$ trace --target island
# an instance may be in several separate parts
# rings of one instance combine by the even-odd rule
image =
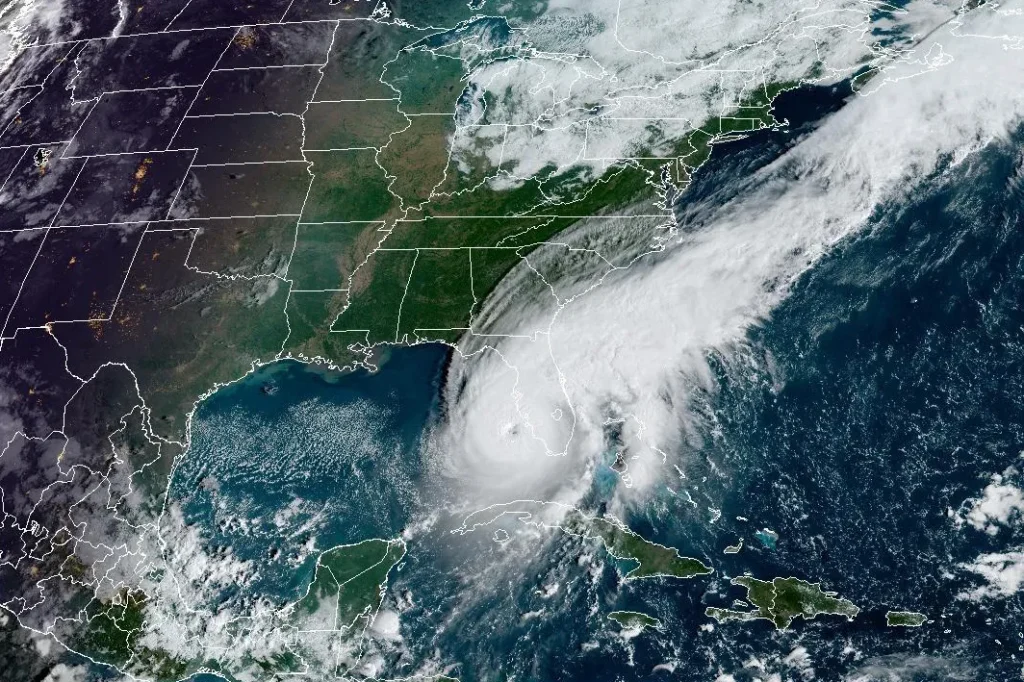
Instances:
[[[609,614],[608,618],[617,623],[624,629],[631,630],[643,630],[647,628],[660,628],[661,624],[660,620],[643,613],[630,611],[616,611]]]
[[[861,610],[848,600],[837,597],[835,593],[822,590],[819,583],[814,584],[791,577],[762,581],[749,576],[742,576],[731,580],[732,584],[746,588],[748,602],[755,608],[747,611],[710,607],[706,609],[706,615],[720,622],[732,621],[768,620],[779,630],[787,629],[798,616],[811,621],[819,615],[833,615],[846,616],[851,621]]]
[[[921,627],[927,620],[927,616],[921,613],[906,611],[888,611],[886,614],[886,622],[888,627]]]
[[[649,541],[614,520],[607,518],[588,518],[578,511],[567,518],[565,529],[568,533],[600,538],[609,554],[618,559],[635,562],[639,565],[627,572],[623,579],[630,580],[663,576],[679,578],[689,578],[713,573],[713,569],[695,558],[681,556],[677,550]]]
[[[741,537],[735,545],[730,545],[725,548],[724,551],[725,554],[736,554],[740,552],[743,546],[743,538]]]
[[[628,528],[620,521],[610,516],[592,517],[573,507],[559,503],[523,500],[492,506],[469,515],[455,533],[464,534],[494,523],[505,517],[514,517],[524,524],[545,528],[555,528],[573,536],[600,541],[610,555],[619,560],[636,564],[622,578],[627,581],[655,577],[689,578],[712,574],[714,570],[697,559],[681,556],[678,550],[648,540]]]

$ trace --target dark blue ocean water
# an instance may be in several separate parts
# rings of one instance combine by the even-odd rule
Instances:
[[[778,635],[761,625],[723,625],[693,638],[688,660],[696,681],[723,669],[742,681],[766,674],[757,668],[743,669],[743,661],[776,659],[797,646],[807,647],[817,679],[979,680],[1020,679],[1024,638],[1024,600],[1019,593],[973,600],[967,596],[987,582],[966,568],[982,554],[1019,551],[1024,537],[1019,520],[987,533],[954,521],[995,475],[1010,471],[1007,480],[1020,487],[1024,480],[1017,472],[1024,447],[1024,188],[1023,131],[956,166],[949,164],[876,213],[865,231],[842,244],[800,281],[793,293],[734,355],[711,357],[715,385],[694,401],[704,417],[703,444],[685,473],[702,482],[697,502],[723,511],[717,524],[665,523],[665,516],[687,517],[687,505],[673,502],[633,519],[634,526],[677,546],[704,550],[726,575],[795,576],[823,583],[865,609],[852,625],[834,619],[796,625],[792,633]],[[657,598],[658,614],[681,618],[676,633],[693,632],[704,603],[724,606],[744,592],[715,582],[706,594],[680,587],[675,597]],[[739,168],[761,164],[786,142],[768,135],[744,143],[709,166],[702,191]],[[920,611],[935,621],[920,630],[886,629],[883,614],[888,608]],[[724,539],[744,537],[739,555],[721,555]],[[758,529],[768,527],[780,535],[775,542],[759,542]],[[774,669],[785,675],[788,665],[780,661]]]

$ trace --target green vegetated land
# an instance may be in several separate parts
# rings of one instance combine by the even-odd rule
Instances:
[[[921,627],[927,620],[927,616],[921,613],[905,611],[888,611],[886,614],[886,620],[887,626],[894,627]]]
[[[421,339],[454,341],[469,327],[475,302],[482,300],[514,266],[545,241],[551,240],[587,216],[607,215],[626,207],[644,203],[653,206],[662,188],[661,169],[680,163],[679,180],[683,182],[710,157],[713,143],[779,125],[770,110],[773,100],[796,83],[769,84],[728,115],[709,120],[678,143],[674,158],[616,163],[596,178],[585,177],[579,168],[557,173],[554,167],[546,168],[516,187],[498,190],[483,182],[451,194],[428,195],[423,176],[442,181],[441,164],[430,162],[429,157],[446,158],[446,135],[424,129],[415,147],[401,148],[399,155],[383,154],[381,159],[394,175],[411,174],[422,186],[417,192],[401,191],[407,204],[413,194],[424,204],[395,225],[380,245],[385,252],[365,263],[366,277],[357,277],[347,295],[348,307],[335,322],[332,330],[369,330],[365,344]],[[402,250],[419,252],[413,277],[402,277],[406,270],[389,265],[413,260]],[[478,175],[484,178],[497,177],[501,169],[493,168]],[[371,313],[381,321],[375,324],[366,319]],[[651,220],[652,232],[661,221]],[[388,214],[382,206],[380,219]],[[425,126],[433,119],[420,119]],[[449,168],[450,177],[458,172]]]
[[[136,672],[161,682],[181,679],[198,668],[164,651],[144,646],[138,643],[145,620],[146,597],[143,593],[123,591],[116,599],[109,602],[93,601],[86,609],[87,625],[77,636],[73,646],[75,650],[87,654],[95,660],[110,665],[127,672]]]
[[[770,86],[730,116],[712,119],[681,142],[678,156],[654,161],[624,161],[591,178],[577,168],[559,173],[553,166],[512,188],[496,189],[485,181],[502,173],[502,168],[475,168],[468,184],[452,176],[446,146],[463,76],[450,57],[436,57],[422,50],[401,51],[435,30],[354,20],[340,24],[316,98],[325,104],[314,108],[320,152],[308,152],[312,182],[306,203],[291,200],[306,193],[307,170],[296,171],[287,184],[267,183],[266,200],[286,198],[303,211],[294,241],[287,221],[271,218],[203,222],[183,217],[174,231],[145,234],[112,318],[83,325],[61,325],[52,331],[65,347],[76,349],[67,362],[77,375],[92,376],[100,365],[123,363],[130,367],[150,410],[154,434],[183,440],[196,397],[285,352],[324,356],[342,364],[353,359],[350,345],[432,338],[452,341],[468,326],[475,307],[526,254],[586,217],[611,214],[637,204],[653,205],[662,190],[661,169],[674,164],[692,172],[707,160],[714,141],[774,125],[769,104],[787,86]],[[297,630],[327,614],[332,628],[345,629],[378,606],[388,573],[406,553],[402,541],[370,540],[323,553],[307,595],[281,615],[283,628]],[[180,679],[200,667],[218,669],[217,661],[184,661],[138,642],[145,624],[146,597],[127,592],[114,601],[90,603],[76,649],[119,668],[159,680]],[[579,514],[570,531],[600,539],[612,556],[635,563],[625,580],[664,576],[686,578],[713,573],[711,568],[605,519],[589,519]],[[255,663],[266,670],[295,671],[299,658],[285,651]],[[449,5],[435,1],[425,16],[448,17]],[[212,214],[241,214],[210,206]],[[370,144],[370,149],[337,149]],[[409,120],[406,113],[429,114]],[[368,120],[365,129],[351,122]]]
[[[469,325],[475,302],[484,299],[513,267],[544,241],[550,240],[587,216],[614,213],[614,209],[655,197],[654,172],[633,163],[609,170],[602,178],[565,192],[560,203],[552,203],[538,181],[533,179],[512,190],[496,191],[485,185],[456,197],[436,199],[393,226],[377,253],[370,255],[353,281],[347,308],[333,325],[333,331],[369,329],[367,344],[424,338],[455,341]],[[406,271],[391,264],[410,263],[417,252],[414,280],[410,280]],[[666,218],[651,221],[652,230]],[[435,332],[446,329],[456,330],[452,335]],[[379,320],[375,323],[367,320],[370,315]]]
[[[288,617],[290,624],[301,630],[310,625],[323,626],[322,621],[315,616],[327,612],[331,615],[329,629],[342,630],[351,627],[357,618],[373,610],[379,604],[389,571],[405,556],[405,544],[400,540],[371,539],[360,543],[333,548],[323,553],[318,559],[315,576],[306,595],[294,605]]]
[[[776,578],[771,581],[762,581],[749,576],[742,576],[731,580],[732,584],[747,588],[747,600],[755,609],[747,611],[709,607],[705,614],[721,622],[733,620],[745,621],[754,620],[769,620],[779,629],[788,628],[795,618],[813,619],[820,615],[838,615],[853,619],[861,610],[848,600],[837,597],[834,593],[823,591],[819,584],[814,584],[794,578]]]
[[[618,559],[634,562],[638,565],[626,573],[624,580],[658,577],[690,578],[713,573],[713,569],[696,559],[681,556],[678,550],[648,541],[638,534],[608,519],[590,518],[575,510],[566,517],[563,527],[567,532],[584,537],[594,537],[600,539],[610,554]]]
[[[637,612],[627,611],[616,611],[608,615],[609,619],[617,623],[624,629],[638,629],[643,630],[647,628],[660,628],[661,624],[660,620],[649,615]]]
[[[683,144],[677,147],[681,164],[680,173],[682,178],[686,179],[710,158],[713,144],[719,141],[761,130],[778,126],[779,122],[775,118],[771,111],[775,98],[787,90],[795,89],[800,84],[793,82],[766,83],[762,91],[756,92],[742,101],[735,111],[731,111],[727,115],[711,119],[692,132],[684,139]]]
[[[305,596],[280,612],[280,647],[259,658],[246,658],[240,670],[216,660],[183,660],[165,651],[144,646],[139,642],[145,622],[146,596],[140,593],[123,593],[111,602],[93,601],[87,609],[88,624],[77,636],[75,649],[101,662],[162,682],[179,680],[202,669],[215,670],[228,676],[258,669],[268,674],[293,674],[302,671],[306,664],[296,651],[301,651],[304,644],[332,637],[347,636],[356,632],[353,627],[360,618],[372,615],[380,604],[390,571],[405,555],[405,544],[400,540],[372,539],[327,550],[318,559],[315,575]],[[315,636],[307,633],[316,630]]]
[[[305,128],[310,145],[309,168],[296,170],[296,185],[269,188],[269,196],[303,206],[298,228],[270,218],[210,222],[180,221],[180,232],[146,236],[113,319],[89,326],[55,330],[63,344],[78,350],[70,361],[76,374],[90,375],[103,363],[124,362],[135,370],[158,435],[183,440],[187,415],[199,395],[244,373],[254,363],[285,355],[325,358],[344,366],[362,358],[366,345],[424,340],[455,341],[467,331],[481,302],[527,254],[589,216],[609,216],[644,204],[659,215],[655,202],[666,189],[662,170],[676,168],[680,186],[706,160],[715,142],[777,124],[769,111],[774,97],[792,84],[771,84],[741,103],[733,113],[704,122],[663,159],[621,161],[594,175],[580,167],[560,171],[552,165],[515,186],[498,188],[489,182],[512,167],[493,167],[484,151],[501,143],[501,135],[483,135],[469,172],[448,158],[457,102],[465,86],[466,69],[494,55],[457,37],[475,30],[469,25],[448,32],[455,38],[439,38],[445,30],[356,20],[340,25]],[[311,174],[312,183],[305,201],[291,201],[291,194],[303,192]],[[649,220],[652,237],[669,214]],[[427,14],[448,15],[439,5]],[[239,272],[259,279],[228,278]],[[203,271],[187,269],[187,259]]]
[[[339,25],[304,129],[310,146],[308,167],[288,166],[289,183],[264,182],[261,197],[302,212],[297,230],[294,218],[244,218],[249,207],[232,206],[235,194],[196,193],[210,214],[243,216],[215,221],[181,217],[172,232],[146,234],[112,318],[83,325],[63,325],[53,331],[63,345],[77,349],[68,362],[75,374],[89,377],[103,364],[124,363],[136,374],[141,393],[152,411],[155,434],[184,442],[188,415],[200,395],[243,374],[257,362],[267,362],[283,355],[326,358],[342,366],[363,358],[364,345],[429,339],[453,342],[467,330],[481,302],[531,250],[589,216],[607,216],[634,206],[653,206],[665,189],[662,170],[676,167],[680,185],[707,159],[714,142],[777,124],[769,111],[774,97],[792,84],[769,84],[726,115],[709,120],[683,139],[665,159],[621,161],[593,175],[581,168],[545,168],[520,184],[499,188],[488,181],[512,169],[507,160],[495,168],[486,152],[502,142],[498,124],[480,136],[469,170],[448,158],[458,100],[465,87],[466,71],[485,60],[516,58],[472,39],[473,23],[446,31],[443,23],[418,23],[422,18],[464,17],[468,9],[436,3],[429,8],[401,8],[423,28],[355,19]],[[519,9],[528,17],[537,9],[525,2]],[[196,182],[216,180],[209,172]],[[651,219],[652,236],[659,221]]]
[[[301,673],[316,679],[343,677],[348,673],[348,665],[336,660],[330,653],[360,637],[379,607],[386,587],[389,573],[405,555],[406,547],[401,540],[370,539],[356,544],[340,546],[325,551],[318,557],[314,576],[305,595],[279,612],[277,630],[273,647],[253,658],[243,661],[238,670],[228,672],[248,675],[257,670],[276,679]]]

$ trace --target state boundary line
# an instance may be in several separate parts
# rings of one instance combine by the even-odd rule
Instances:
[[[42,251],[45,245],[51,229],[60,229],[53,227],[67,199],[71,194],[77,182],[88,163],[87,159],[82,165],[54,215],[42,238],[39,246],[20,284],[18,292],[11,305],[7,313],[3,327],[0,331],[0,337],[4,338],[8,338],[6,332],[12,315],[20,299],[24,289],[25,284],[34,268],[39,255]]]
[[[181,33],[266,27],[327,23],[346,23],[367,22],[389,25],[389,23],[367,17],[338,17],[320,19],[232,24],[198,27],[170,29],[170,23],[164,30],[154,31],[145,31],[117,36],[107,35],[80,39],[55,41],[33,44],[30,48],[72,46],[109,40],[129,39],[133,38]],[[180,11],[184,12],[188,5]],[[171,23],[178,18],[177,15]]]

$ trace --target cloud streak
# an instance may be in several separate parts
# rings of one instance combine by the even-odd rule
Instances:
[[[454,158],[483,150],[492,167],[502,166],[509,175],[500,177],[500,183],[520,180],[550,169],[585,169],[595,177],[610,163],[622,158],[672,156],[675,142],[719,116],[734,116],[741,104],[763,96],[766,85],[811,80],[834,83],[864,68],[902,58],[907,36],[928,31],[952,16],[950,2],[915,2],[905,10],[890,7],[883,13],[877,5],[853,0],[788,1],[754,4],[740,0],[716,3],[714,10],[691,0],[585,0],[551,0],[544,16],[519,28],[519,59],[491,61],[471,71],[468,80],[479,97],[488,92],[487,126],[464,128],[452,141]],[[500,145],[491,139],[502,126],[506,130]]]
[[[706,353],[713,349],[727,354],[785,297],[792,282],[838,242],[864,228],[876,207],[898,200],[928,176],[965,159],[1018,124],[1024,107],[1024,72],[1019,67],[1024,1],[976,9],[932,34],[911,52],[876,75],[866,96],[857,97],[787,153],[742,182],[744,187],[725,203],[688,207],[690,222],[672,234],[661,253],[645,256],[627,268],[574,271],[574,297],[557,297],[558,285],[525,261],[489,299],[460,347],[466,357],[451,368],[447,424],[434,438],[438,470],[455,485],[459,499],[470,504],[491,504],[521,497],[575,502],[589,485],[596,460],[618,451],[626,468],[625,480],[635,490],[644,490],[659,481],[666,465],[686,460],[687,398],[707,377]],[[575,246],[585,241],[609,263],[629,262],[590,220],[559,240]]]

